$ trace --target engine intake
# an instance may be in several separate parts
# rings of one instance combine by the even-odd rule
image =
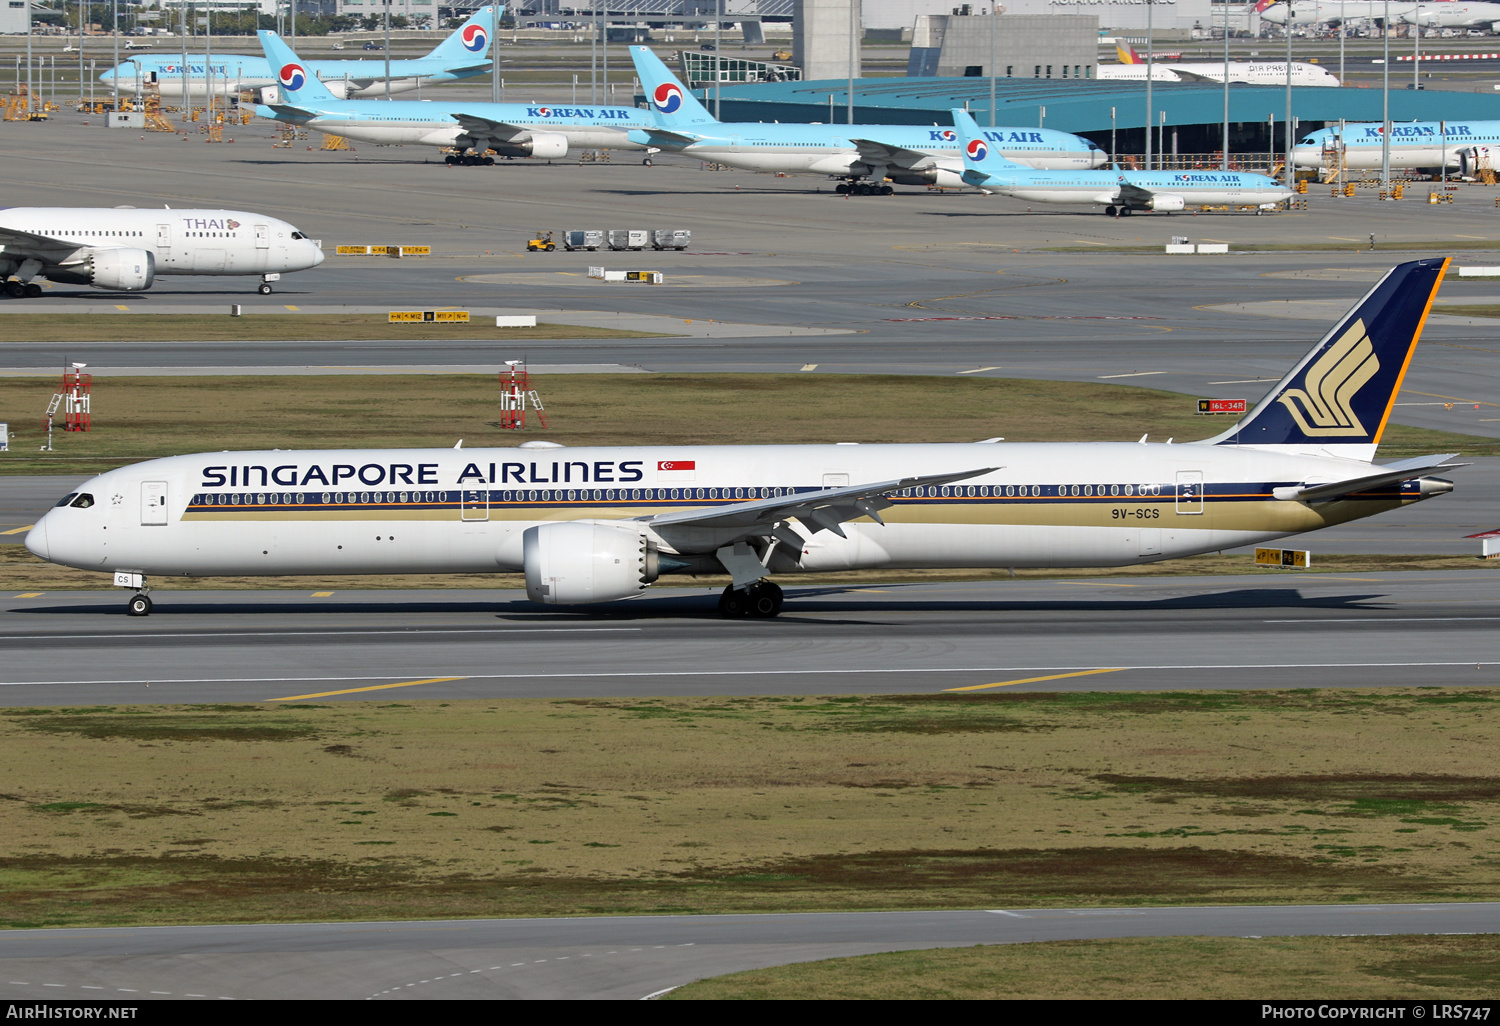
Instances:
[[[1185,200],[1181,195],[1157,194],[1152,197],[1148,204],[1149,209],[1157,211],[1183,211],[1186,205]]]
[[[660,561],[657,551],[639,531],[624,527],[584,521],[540,525],[526,530],[523,536],[523,557],[528,599],[536,603],[564,605],[617,600],[640,593],[660,575]]]

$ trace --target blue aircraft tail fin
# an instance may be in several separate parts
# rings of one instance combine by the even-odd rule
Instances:
[[[270,66],[272,77],[279,89],[281,98],[291,104],[333,101],[337,99],[297,55],[282,40],[275,31],[261,30],[257,34]]]
[[[950,113],[953,119],[966,175],[972,173],[981,176],[1000,171],[1031,170],[1006,158],[1000,151],[998,144],[986,140],[982,131],[970,114],[962,109],[952,109]]]
[[[646,46],[631,46],[629,50],[653,115],[662,128],[672,129],[717,122],[672,73],[668,67]]]
[[[1256,446],[1371,459],[1378,445],[1433,302],[1449,264],[1449,258],[1431,258],[1397,265],[1353,307],[1239,424],[1203,444]]]
[[[435,59],[456,64],[462,62],[472,63],[484,60],[493,42],[490,38],[505,10],[504,4],[495,7],[487,6],[476,11],[457,29],[426,55],[425,59]]]

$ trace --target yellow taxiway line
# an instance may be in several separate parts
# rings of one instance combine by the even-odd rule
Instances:
[[[1124,668],[1101,668],[1002,682],[944,689],[944,692],[967,692],[999,687],[1099,674],[1114,672],[1121,672]]]
[[[444,677],[362,687],[318,693],[269,699],[269,701],[292,701],[310,699],[414,686],[467,679],[463,677]]]

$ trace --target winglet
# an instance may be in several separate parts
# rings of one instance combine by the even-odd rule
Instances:
[[[1403,263],[1392,269],[1354,308],[1349,311],[1239,424],[1205,444],[1239,445],[1328,454],[1366,460],[1373,458],[1450,259],[1436,258]]]

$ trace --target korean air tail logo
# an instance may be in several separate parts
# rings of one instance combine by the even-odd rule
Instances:
[[[988,152],[987,146],[983,140],[976,138],[969,141],[966,148],[967,155],[970,160],[976,162],[980,162],[986,159]]]
[[[1301,430],[1308,436],[1340,436],[1365,437],[1368,433],[1352,409],[1351,403],[1358,392],[1379,370],[1380,365],[1362,321],[1356,321],[1342,337],[1321,357],[1309,366],[1304,376],[1305,389],[1287,389],[1277,400],[1286,407]]]
[[[292,91],[297,91],[303,88],[306,83],[306,71],[299,65],[292,62],[281,67],[279,74],[279,81],[281,86]]]
[[[672,83],[664,83],[657,86],[652,95],[652,104],[659,111],[665,114],[673,114],[681,108],[683,101],[682,90],[676,85]]]
[[[476,24],[471,24],[464,29],[461,36],[461,40],[464,47],[471,52],[479,53],[485,49],[488,43],[487,34],[483,28]]]

